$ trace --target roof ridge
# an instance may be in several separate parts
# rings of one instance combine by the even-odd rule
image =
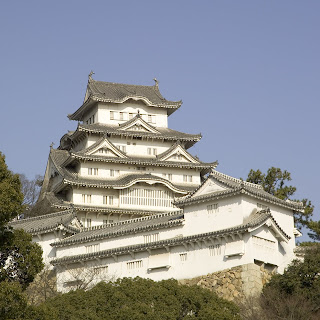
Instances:
[[[220,172],[214,169],[210,174],[210,175],[215,176],[217,173],[217,175],[229,180],[236,182],[240,184],[242,184],[259,189],[262,189],[263,191],[263,187],[260,185],[253,183],[245,181],[241,179],[236,178]]]

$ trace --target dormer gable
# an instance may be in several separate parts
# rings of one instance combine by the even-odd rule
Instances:
[[[141,115],[140,114],[138,110],[138,114],[135,117],[128,121],[124,123],[119,126],[119,130],[137,131],[144,132],[159,134],[161,133],[154,127],[142,119]]]
[[[195,163],[199,164],[201,162],[195,157],[194,157],[184,149],[182,145],[178,142],[175,144],[169,149],[163,153],[157,156],[158,160],[165,161],[180,162],[184,162]]]
[[[215,179],[211,176],[209,176],[205,182],[193,193],[191,197],[196,197],[214,193],[218,192],[225,191],[229,190],[230,188]]]
[[[112,157],[127,158],[126,154],[123,152],[112,143],[111,142],[108,138],[104,137],[100,139],[95,143],[85,150],[84,149],[84,154],[86,155],[105,156]]]

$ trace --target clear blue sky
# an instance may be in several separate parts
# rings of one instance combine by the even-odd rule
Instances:
[[[51,141],[57,148],[61,136],[68,130],[74,130],[76,122],[67,120],[67,114],[74,112],[82,103],[90,70],[95,70],[94,80],[151,85],[155,76],[159,81],[161,91],[167,99],[184,101],[182,107],[170,117],[169,126],[174,129],[191,133],[202,133],[203,138],[191,151],[205,161],[219,160],[218,170],[236,177],[245,177],[251,168],[265,170],[273,165],[292,172],[292,184],[298,187],[297,198],[309,197],[316,206],[316,218],[320,219],[319,183],[320,179],[319,117],[320,81],[319,1],[258,1],[181,1],[1,1],[0,8],[1,75],[0,79],[1,101],[0,150],[5,154],[8,167],[15,172],[24,173],[30,178],[44,173]]]

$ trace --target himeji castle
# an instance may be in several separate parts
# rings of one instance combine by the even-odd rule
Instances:
[[[94,80],[90,74],[83,104],[67,118],[78,122],[76,130],[64,134],[57,149],[51,146],[43,184],[38,202],[34,209],[34,217],[12,222],[13,228],[22,228],[33,235],[33,240],[42,246],[45,262],[57,272],[57,287],[60,292],[72,289],[75,281],[70,272],[76,269],[89,270],[115,278],[138,276],[158,280],[171,278],[187,279],[242,265],[264,264],[281,273],[295,257],[295,237],[301,235],[294,225],[293,213],[304,210],[300,203],[281,200],[264,191],[260,186],[231,177],[216,170],[218,162],[204,163],[187,150],[201,139],[201,135],[181,132],[168,128],[168,117],[180,107],[183,102],[167,100],[161,95],[157,79],[152,86],[121,84]],[[96,283],[102,277],[96,276]]]

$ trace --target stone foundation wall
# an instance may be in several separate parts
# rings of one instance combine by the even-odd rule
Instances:
[[[269,281],[272,275],[275,271],[274,268],[266,268],[263,264],[259,265],[253,263],[224,270],[203,276],[198,277],[191,279],[180,280],[180,283],[188,285],[197,285],[215,292],[221,297],[231,301],[236,300],[241,300],[246,297],[260,293],[264,284]]]

